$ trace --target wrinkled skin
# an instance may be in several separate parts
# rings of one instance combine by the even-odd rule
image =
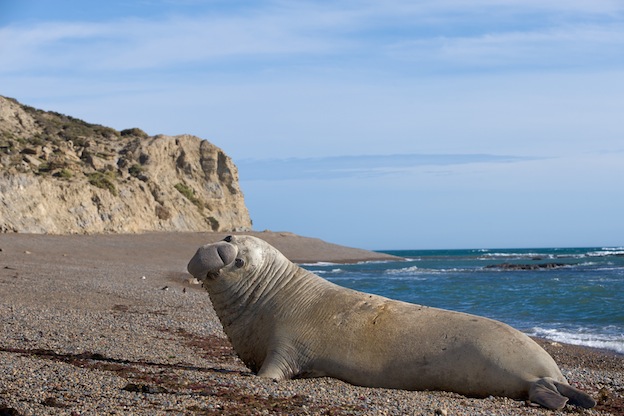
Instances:
[[[246,365],[260,376],[281,380],[297,377],[333,377],[356,385],[411,390],[440,390],[456,392],[471,397],[503,396],[515,399],[527,399],[553,409],[560,409],[567,403],[589,408],[596,402],[587,394],[569,385],[554,361],[544,350],[526,335],[500,322],[477,316],[397,301],[340,287],[304,270],[288,260],[277,250],[262,240],[249,236],[229,236],[223,241],[200,247],[188,266],[189,273],[203,282],[219,318],[235,350]]]

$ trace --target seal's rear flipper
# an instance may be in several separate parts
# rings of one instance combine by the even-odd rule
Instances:
[[[562,396],[551,379],[547,378],[542,378],[532,384],[529,391],[529,399],[530,401],[541,405],[547,408],[559,410],[563,408],[568,401],[568,397]]]
[[[561,394],[569,398],[569,403],[575,405],[585,408],[591,408],[596,405],[596,401],[588,394],[568,384],[554,381],[556,388]]]

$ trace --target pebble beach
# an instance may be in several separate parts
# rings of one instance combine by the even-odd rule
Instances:
[[[279,382],[258,378],[239,361],[224,334],[206,293],[186,271],[186,265],[200,245],[220,240],[226,234],[210,233],[152,233],[131,235],[68,235],[0,234],[0,415],[297,415],[624,415],[624,356],[606,351],[537,340],[553,357],[572,384],[592,394],[599,404],[594,409],[586,410],[569,406],[555,412],[520,401],[496,397],[476,399],[445,392],[419,392],[356,387],[330,378],[304,379]],[[299,263],[319,261],[350,262],[386,259],[383,254],[348,248],[287,233],[255,233],[277,247],[290,259]]]

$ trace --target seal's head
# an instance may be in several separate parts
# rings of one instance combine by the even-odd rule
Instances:
[[[208,279],[216,278],[220,273],[223,268],[229,267],[237,261],[238,249],[235,245],[230,244],[232,238],[228,236],[222,241],[215,243],[205,245],[199,248],[193,257],[189,262],[187,268],[192,275],[199,280],[204,281]],[[237,262],[241,265],[242,258]]]
[[[236,236],[227,236],[221,241],[200,247],[188,264],[187,271],[206,285],[221,280],[227,280],[230,284],[240,280],[247,276],[254,276],[258,270],[264,269],[264,265],[272,264],[276,257],[283,257],[277,250],[262,240],[252,236],[240,235]]]

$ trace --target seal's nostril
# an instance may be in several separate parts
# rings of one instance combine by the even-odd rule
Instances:
[[[231,264],[235,259],[237,253],[237,249],[234,245],[226,244],[219,244],[216,250],[219,257],[222,263],[221,267],[227,265]]]

